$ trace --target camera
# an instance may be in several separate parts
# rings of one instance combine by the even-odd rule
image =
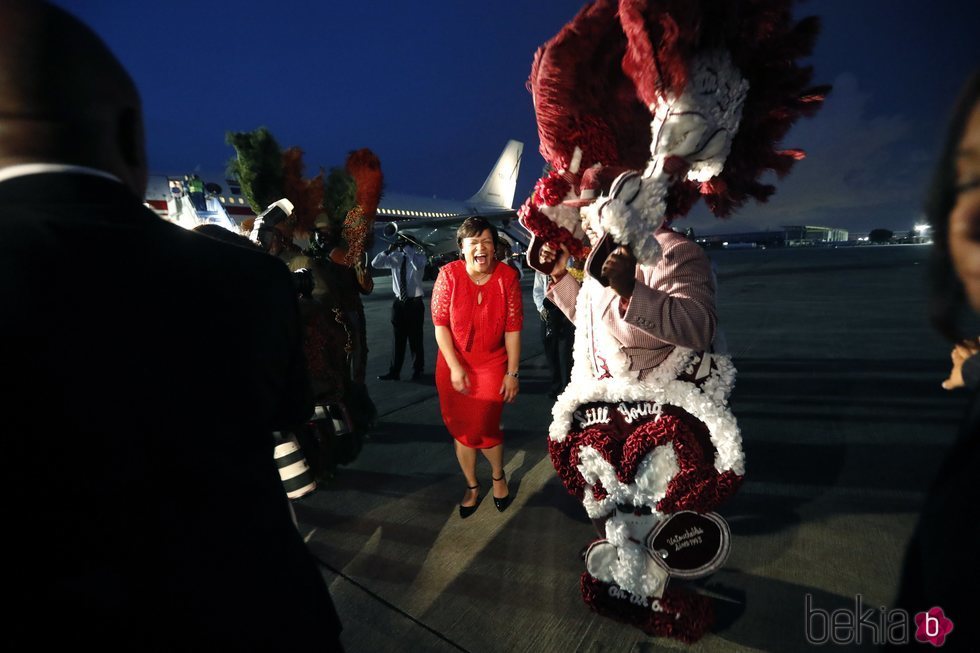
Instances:
[[[290,216],[293,211],[293,205],[287,198],[283,198],[273,203],[264,211],[256,217],[250,237],[251,240],[261,245],[263,249],[268,250],[272,243],[274,227]]]
[[[314,278],[312,272],[306,268],[302,268],[291,273],[294,287],[298,295],[308,299],[311,297],[315,286]]]

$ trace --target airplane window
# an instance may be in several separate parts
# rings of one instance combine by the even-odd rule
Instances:
[[[222,196],[218,198],[223,205],[226,201],[224,196]]]

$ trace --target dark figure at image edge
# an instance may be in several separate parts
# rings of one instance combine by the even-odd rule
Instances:
[[[947,453],[928,493],[907,552],[896,606],[914,615],[938,605],[955,626],[944,643],[943,650],[980,651],[980,626],[976,619],[978,602],[975,585],[980,576],[977,553],[980,548],[980,524],[976,517],[980,496],[977,473],[980,468],[980,392],[974,388],[969,406],[956,440]],[[964,340],[964,318],[970,309],[980,315],[980,238],[977,227],[980,223],[980,74],[979,70],[968,81],[957,104],[931,189],[927,211],[934,234],[932,318],[936,328],[953,342]],[[922,648],[912,635],[909,648]]]
[[[312,407],[290,274],[280,261],[167,224],[142,206],[146,172],[139,98],[131,79],[97,36],[71,16],[44,3],[11,1],[0,4],[0,129],[0,264],[2,271],[0,350],[8,377],[18,381],[2,393],[10,460],[35,463],[14,466],[3,509],[7,519],[6,591],[17,599],[9,605],[3,639],[13,650],[75,647],[103,650],[339,650],[340,625],[323,580],[294,525],[273,459],[270,431],[303,423]],[[201,324],[220,339],[201,336]]]

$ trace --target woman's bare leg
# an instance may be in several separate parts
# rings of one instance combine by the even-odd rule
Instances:
[[[491,463],[493,483],[493,496],[499,499],[507,497],[509,494],[503,468],[503,445],[501,444],[488,449],[480,449],[484,456]]]
[[[470,489],[468,488],[478,485],[476,474],[476,450],[462,444],[458,441],[454,440],[456,455],[468,487],[464,493],[464,497],[460,504],[465,507],[471,507],[476,505],[479,494],[478,488]]]

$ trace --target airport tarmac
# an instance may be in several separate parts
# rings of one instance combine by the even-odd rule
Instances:
[[[739,372],[731,403],[742,432],[747,461],[746,483],[720,511],[731,524],[734,547],[725,568],[699,584],[716,598],[719,621],[714,632],[692,645],[654,637],[590,612],[579,595],[580,551],[594,535],[580,504],[564,492],[547,455],[546,434],[551,418],[537,316],[531,300],[531,276],[525,277],[521,396],[504,411],[506,469],[515,502],[501,514],[487,497],[490,474],[485,460],[478,468],[483,502],[473,517],[461,521],[456,506],[465,485],[440,417],[432,373],[436,350],[430,318],[426,317],[426,377],[421,383],[376,381],[387,370],[390,350],[390,282],[379,276],[374,294],[365,299],[369,346],[369,388],[381,417],[357,461],[339,470],[330,484],[294,503],[302,533],[322,567],[344,625],[343,642],[348,652],[426,651],[512,652],[809,651],[803,601],[823,610],[852,609],[859,594],[865,607],[889,606],[896,590],[904,549],[926,490],[965,407],[965,395],[940,389],[948,370],[949,348],[926,323],[928,246],[885,246],[832,249],[710,251],[718,270],[720,323]],[[875,650],[865,630],[862,646],[831,647],[835,650]]]

